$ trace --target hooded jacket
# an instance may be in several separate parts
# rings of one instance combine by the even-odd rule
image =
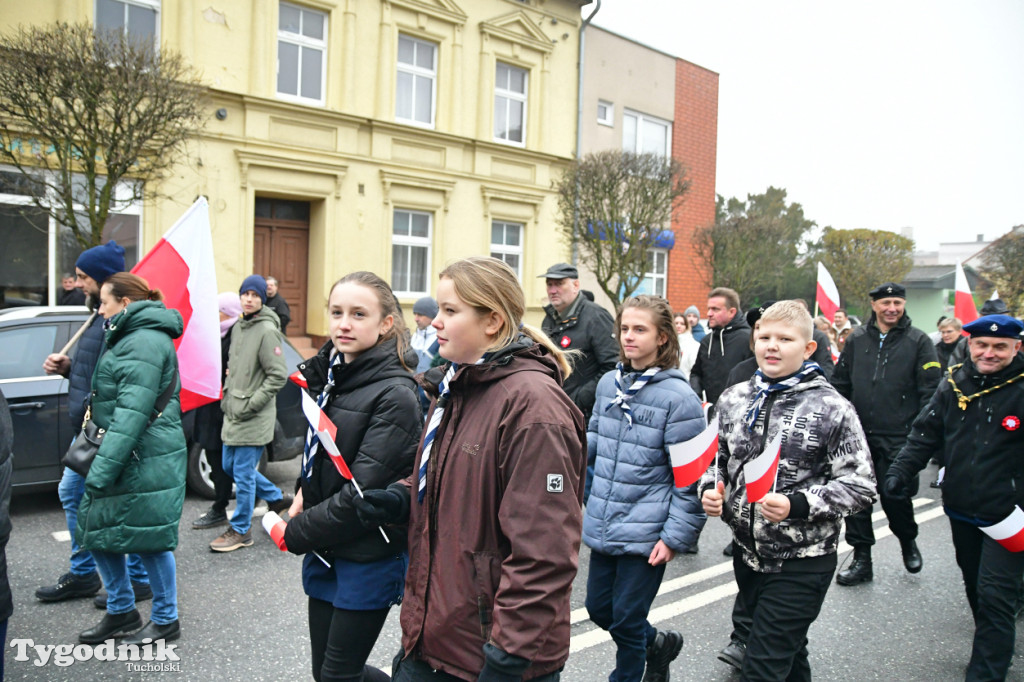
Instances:
[[[750,349],[750,334],[751,330],[742,313],[737,313],[727,326],[720,328],[711,328],[707,335],[701,340],[697,359],[690,373],[689,383],[699,398],[703,392],[707,402],[716,403],[726,387],[729,373],[734,366],[753,355]]]
[[[706,516],[692,486],[685,489],[675,487],[667,446],[690,440],[701,433],[706,425],[700,402],[677,368],[657,372],[629,402],[633,420],[629,426],[619,405],[609,407],[616,394],[614,372],[607,373],[598,385],[596,401],[587,436],[588,464],[594,466],[594,474],[584,515],[583,540],[588,547],[607,555],[649,555],[659,540],[678,553],[696,546]],[[628,387],[639,374],[631,372],[623,378]]]
[[[562,350],[577,350],[581,353],[573,362],[573,371],[564,381],[563,389],[588,420],[594,403],[596,386],[603,374],[614,368],[618,359],[619,349],[614,333],[614,319],[605,309],[588,299],[581,293],[565,313],[565,318],[551,305],[543,307],[546,315],[542,323],[542,330]]]
[[[874,435],[905,437],[915,417],[931,398],[940,379],[940,367],[934,345],[925,333],[913,327],[909,315],[905,314],[883,339],[873,312],[867,324],[855,328],[849,335],[831,380],[838,392],[853,403],[868,439]]]
[[[263,306],[250,319],[243,317],[230,329],[231,336],[227,377],[225,381],[221,406],[224,416],[222,439],[227,446],[263,446],[273,440],[276,420],[276,396],[287,380],[287,372],[282,351],[278,317],[268,306]]]
[[[996,387],[1024,373],[1024,356],[1018,353],[1007,367],[993,374],[981,374],[969,359],[946,376],[914,422],[906,444],[888,471],[906,481],[925,467],[931,457],[938,455],[946,469],[941,488],[944,505],[956,514],[987,523],[1000,521],[1012,512],[1015,505],[1024,506],[1024,429],[1020,426],[1024,415],[1024,378],[973,399],[961,410],[953,388],[954,384],[965,397]]]
[[[389,339],[363,352],[352,363],[344,363],[335,370],[335,384],[324,412],[338,428],[336,444],[361,489],[384,488],[410,474],[423,425],[422,414],[412,375],[398,360],[395,339]],[[352,502],[355,487],[341,476],[325,451],[321,447],[314,456],[310,478],[300,477],[304,511],[286,524],[285,539],[288,550],[300,555],[315,550],[328,559],[336,557],[352,561],[369,562],[395,555],[405,549],[407,529],[403,526],[388,531],[391,542],[387,543],[376,528],[365,529],[357,518]],[[315,356],[298,365],[315,400],[325,387],[333,343],[328,341]]]
[[[183,333],[182,315],[153,300],[130,303],[124,311],[112,317],[105,338],[107,350],[100,359],[93,378],[92,420],[107,431],[85,480],[85,492],[79,509],[76,536],[82,548],[117,553],[159,552],[173,550],[178,544],[178,526],[184,498],[187,455],[180,418],[179,385],[161,414],[149,424],[157,400],[172,381],[178,384],[173,340]]]
[[[483,645],[488,642],[505,652],[531,662],[522,679],[529,679],[559,670],[568,658],[570,635],[570,591],[577,569],[581,527],[585,434],[582,415],[561,388],[560,370],[548,351],[523,335],[486,362],[460,367],[449,384],[451,392],[430,454],[424,502],[417,502],[418,460],[412,477],[409,546],[410,561],[401,613],[404,652],[463,680],[476,680],[484,664]],[[424,387],[433,391],[444,370],[434,369]]]
[[[728,387],[715,407],[720,427],[718,464],[725,489],[722,518],[732,529],[744,562],[757,572],[780,573],[786,560],[827,556],[836,553],[843,518],[873,504],[875,481],[872,462],[864,434],[852,405],[835,391],[817,372],[790,389],[768,395],[753,431],[748,428],[745,415],[756,392],[754,380]],[[783,431],[776,491],[790,498],[791,516],[777,524],[763,518],[759,505],[749,503],[743,465],[760,455],[779,430]],[[716,484],[716,470],[712,465],[699,483],[700,494]]]

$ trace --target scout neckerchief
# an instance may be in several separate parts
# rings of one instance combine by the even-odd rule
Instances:
[[[752,398],[745,415],[748,430],[753,431],[760,412],[769,394],[786,390],[797,385],[807,377],[815,372],[822,372],[821,368],[815,361],[805,361],[797,372],[778,381],[772,382],[763,373],[759,368],[754,375],[756,393]]]
[[[301,470],[303,478],[309,479],[312,472],[312,462],[320,444],[313,427],[311,424],[307,430]],[[318,407],[322,410],[327,406],[335,380],[334,373],[342,364],[343,354],[335,351],[330,363],[327,375],[327,382],[317,400]]]
[[[624,377],[623,372],[623,363],[619,362],[616,366],[615,384],[616,390],[616,395],[606,408],[606,411],[615,405],[620,405],[630,429],[632,425],[632,416],[629,401],[660,371],[660,367],[652,367],[643,372],[633,383],[629,388],[624,391],[623,386]]]

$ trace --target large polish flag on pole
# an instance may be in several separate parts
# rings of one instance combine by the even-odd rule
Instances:
[[[986,527],[981,527],[982,531],[991,537],[1010,552],[1017,552],[1024,551],[1024,511],[1016,505],[1012,513],[1000,522]]]
[[[670,445],[669,451],[673,472],[675,486],[681,488],[688,487],[701,478],[718,451],[719,427],[718,415],[716,415],[706,429],[695,437],[687,441]]]
[[[184,332],[175,342],[179,363],[181,382],[180,398],[182,412],[221,399],[221,361],[219,319],[213,248],[207,200],[201,196],[131,271],[147,280],[151,289],[159,289],[163,294],[166,308],[178,310],[184,320]]]
[[[829,321],[833,320],[835,312],[840,307],[840,298],[838,290],[831,275],[822,263],[818,261],[817,275],[816,303],[822,313]]]
[[[761,454],[744,464],[744,474],[746,485],[747,497],[750,502],[758,502],[774,488],[781,451],[782,429],[780,429]]]
[[[975,320],[979,317],[967,280],[966,276],[961,264],[958,260],[956,264],[955,281],[955,295],[954,316],[959,319],[961,323],[965,325]],[[963,335],[968,335],[965,331]]]

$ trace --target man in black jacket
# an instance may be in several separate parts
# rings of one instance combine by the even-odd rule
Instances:
[[[942,383],[915,421],[907,443],[889,469],[882,486],[890,497],[907,497],[917,474],[934,455],[939,457],[947,469],[942,488],[944,510],[949,518],[953,544],[976,626],[972,654],[966,675],[966,680],[993,680],[1005,678],[1013,656],[1018,596],[1024,588],[1024,552],[1010,550],[986,533],[987,527],[1004,520],[1024,502],[1024,487],[1017,483],[1024,475],[1021,453],[1024,446],[1024,429],[1020,429],[1024,411],[1024,357],[1020,356],[1022,323],[1008,315],[990,315],[963,326],[970,335],[969,358]]]
[[[707,335],[701,340],[697,358],[690,374],[690,385],[699,397],[703,394],[706,402],[715,403],[728,384],[727,380],[730,372],[737,364],[753,356],[750,346],[750,327],[740,310],[739,296],[734,290],[720,286],[709,293],[708,304],[708,322],[710,329]]]
[[[873,312],[867,324],[858,327],[849,335],[832,378],[835,389],[854,404],[865,432],[879,483],[883,480],[891,464],[904,445],[914,419],[931,398],[940,378],[940,367],[934,346],[925,333],[911,326],[911,321],[905,310],[905,288],[890,281],[870,291]],[[910,495],[893,498],[880,491],[879,497],[893,534],[899,539],[905,568],[912,573],[920,572],[923,564],[916,542],[918,530],[910,497],[917,492],[918,482],[916,474],[907,486]],[[838,573],[836,580],[839,585],[854,585],[873,580],[871,548],[875,541],[870,507],[846,519],[846,540],[854,549],[854,560],[848,568]]]
[[[581,353],[573,362],[573,371],[562,387],[570,398],[584,414],[585,424],[589,422],[598,381],[607,372],[614,369],[618,360],[619,350],[613,328],[614,320],[606,310],[581,294],[578,271],[576,267],[566,263],[559,263],[550,267],[547,272],[540,276],[545,278],[549,304],[543,308],[546,315],[542,323],[542,329],[554,343],[564,350],[577,350]]]

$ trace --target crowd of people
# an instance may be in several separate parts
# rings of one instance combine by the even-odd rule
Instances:
[[[307,599],[312,676],[316,680],[402,680],[555,681],[569,656],[570,590],[577,572],[581,542],[590,549],[585,605],[592,622],[609,632],[617,651],[610,682],[661,682],[684,646],[683,633],[655,628],[647,619],[668,563],[680,553],[695,553],[708,516],[723,518],[733,533],[728,548],[737,587],[730,638],[718,656],[748,680],[811,680],[806,637],[832,582],[849,587],[873,581],[871,506],[879,499],[909,573],[924,568],[911,501],[919,472],[934,457],[945,467],[942,495],[977,632],[966,680],[1003,679],[1010,664],[1024,578],[1024,553],[1011,552],[983,531],[1024,503],[1017,458],[1024,371],[1020,322],[996,307],[966,326],[953,317],[939,320],[937,342],[910,324],[904,287],[888,281],[872,290],[870,319],[856,325],[842,308],[831,319],[813,318],[802,300],[767,301],[744,312],[736,291],[721,286],[708,293],[706,330],[696,305],[674,313],[665,298],[629,296],[612,315],[582,290],[576,266],[559,262],[543,273],[548,300],[540,329],[525,322],[526,300],[515,272],[498,258],[474,257],[453,262],[439,274],[435,297],[416,300],[409,329],[390,285],[373,272],[352,272],[327,291],[328,340],[298,368],[318,409],[338,428],[336,444],[310,426],[293,495],[276,487],[256,470],[263,446],[273,438],[274,397],[288,377],[280,346],[289,311],[273,279],[254,274],[220,298],[223,399],[197,411],[195,437],[209,452],[217,498],[192,528],[229,527],[209,545],[219,554],[251,546],[254,501],[287,516],[282,547],[303,557],[301,580]],[[173,340],[182,333],[182,320],[142,278],[124,272],[123,248],[113,242],[84,251],[76,264],[76,287],[95,309],[73,356],[49,355],[45,371],[70,377],[70,413],[75,424],[91,419],[107,432],[86,477],[66,468],[59,492],[72,536],[70,571],[35,593],[42,602],[93,596],[106,615],[78,637],[86,645],[123,637],[130,644],[179,638],[174,557],[185,486],[185,454]],[[690,485],[676,485],[670,449],[704,435],[711,417],[718,426],[715,463]],[[388,674],[366,664],[389,611],[401,604],[402,645]],[[750,498],[769,443],[777,443],[774,485]],[[840,571],[837,554],[842,527],[854,559]],[[233,484],[238,502],[230,520],[225,513]],[[154,601],[146,624],[135,605]]]

